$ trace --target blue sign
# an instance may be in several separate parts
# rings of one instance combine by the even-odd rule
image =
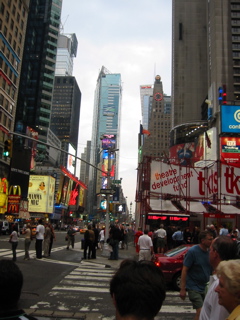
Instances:
[[[236,106],[222,105],[221,108],[221,132],[224,133],[240,133],[240,106]]]

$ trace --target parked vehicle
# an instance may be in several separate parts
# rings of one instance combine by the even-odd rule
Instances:
[[[175,290],[180,290],[181,274],[183,263],[184,258],[189,249],[194,245],[192,244],[188,244],[190,245],[185,244],[187,245],[182,245],[173,249],[170,250],[162,254],[155,254],[153,260],[156,266],[160,267],[164,275],[164,276],[166,283],[172,284]]]

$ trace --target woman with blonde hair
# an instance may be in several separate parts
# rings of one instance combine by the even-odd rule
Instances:
[[[215,290],[218,294],[218,303],[226,308],[229,313],[227,320],[240,320],[240,259],[236,260],[221,261],[216,270],[217,275],[219,279],[219,283]]]

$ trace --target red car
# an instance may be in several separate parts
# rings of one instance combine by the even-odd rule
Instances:
[[[185,244],[187,245],[182,245],[168,251],[163,254],[155,254],[155,256],[153,260],[156,265],[156,266],[160,267],[164,275],[164,276],[166,283],[170,283],[173,284],[174,289],[179,291],[180,289],[181,273],[183,265],[183,261],[185,256],[188,251],[193,245],[194,244]]]

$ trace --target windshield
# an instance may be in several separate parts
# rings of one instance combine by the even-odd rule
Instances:
[[[190,248],[184,245],[181,246],[180,246],[171,250],[167,251],[164,255],[170,257],[174,256],[184,251],[188,248]]]

